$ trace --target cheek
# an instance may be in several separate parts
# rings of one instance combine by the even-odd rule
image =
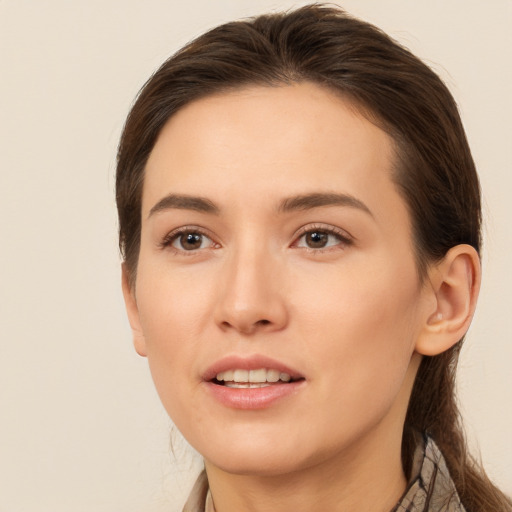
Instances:
[[[208,315],[211,302],[211,291],[214,286],[211,277],[198,270],[192,272],[168,267],[164,261],[153,265],[141,265],[138,275],[137,290],[137,299],[142,327],[150,350],[164,350],[172,347],[176,344],[178,339],[193,343],[198,333],[203,328]]]
[[[338,333],[340,339],[344,339],[350,333],[350,338],[356,337],[364,345],[378,343],[380,338],[395,333],[403,340],[408,339],[412,336],[411,331],[417,319],[417,306],[421,295],[414,264],[398,264],[389,263],[384,255],[380,258],[375,257],[369,262],[361,260],[340,268],[326,267],[320,272],[304,272],[300,280],[298,276],[294,280],[297,284],[296,289],[290,293],[293,305],[297,312],[297,316],[302,317],[310,329],[327,330],[332,331],[331,336]]]
[[[393,395],[401,385],[411,359],[417,334],[419,318],[417,308],[420,293],[414,266],[404,270],[392,265],[377,267],[373,264],[374,270],[368,270],[369,266],[365,266],[364,271],[327,276],[322,281],[330,284],[322,286],[320,290],[312,285],[303,295],[309,298],[299,306],[304,311],[302,329],[306,334],[303,339],[303,351],[311,355],[310,360],[317,362],[323,373],[332,375],[343,387],[343,395],[347,397],[354,396],[358,401],[364,395],[365,400],[374,400],[387,394]]]
[[[156,267],[145,268],[142,264],[138,274],[137,294],[140,322],[145,341],[147,357],[154,383],[163,403],[170,415],[174,414],[175,403],[178,392],[188,386],[194,373],[194,364],[200,351],[200,334],[205,328],[205,324],[211,316],[209,308],[211,294],[199,282],[205,283],[204,278],[198,282],[193,279],[182,279],[179,273]]]

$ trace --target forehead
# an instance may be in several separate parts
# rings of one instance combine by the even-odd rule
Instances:
[[[392,139],[381,129],[359,113],[354,104],[325,88],[308,82],[299,84],[275,87],[255,86],[206,97],[188,104],[174,115],[163,128],[147,163],[143,199],[143,215],[165,193],[192,194],[234,201],[247,194],[251,196],[242,200],[278,201],[280,195],[293,195],[306,193],[313,189],[361,195],[372,204],[382,202],[383,192],[389,192],[395,201],[401,201],[391,180],[394,156]]]

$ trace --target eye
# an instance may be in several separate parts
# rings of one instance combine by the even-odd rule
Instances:
[[[311,249],[326,249],[331,247],[348,245],[352,242],[349,237],[332,229],[322,228],[314,228],[303,232],[294,245],[295,247]]]
[[[188,252],[197,251],[203,249],[212,248],[216,245],[210,237],[199,231],[194,229],[183,229],[169,233],[163,241],[162,246],[165,247],[169,246],[178,251],[183,251]]]

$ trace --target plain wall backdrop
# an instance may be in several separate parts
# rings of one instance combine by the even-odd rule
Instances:
[[[240,17],[298,6],[305,2],[273,0],[197,0],[190,2],[167,0],[0,0],[0,259],[0,512],[178,512],[200,463],[175,433],[174,456],[171,451],[171,425],[157,399],[146,364],[133,350],[120,290],[120,264],[116,243],[116,218],[113,189],[116,146],[125,116],[139,88],[164,59],[195,36],[214,25]],[[512,494],[512,370],[512,208],[510,199],[512,190],[512,0],[347,0],[339,3],[352,13],[378,25],[415,52],[442,75],[458,101],[482,181],[485,209],[484,282],[479,306],[460,363],[460,397],[470,439],[476,439],[486,468],[505,491]]]

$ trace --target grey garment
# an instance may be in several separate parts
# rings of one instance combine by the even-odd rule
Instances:
[[[412,476],[403,497],[391,512],[467,512],[461,502],[443,456],[435,443],[431,438],[426,437],[416,448],[413,461]]]
[[[431,438],[425,437],[416,449],[413,462],[412,475],[407,488],[403,496],[391,512],[466,512],[460,500],[443,457],[438,447]],[[185,506],[182,512],[215,512],[212,499],[208,489],[208,482],[204,470],[197,480]]]

